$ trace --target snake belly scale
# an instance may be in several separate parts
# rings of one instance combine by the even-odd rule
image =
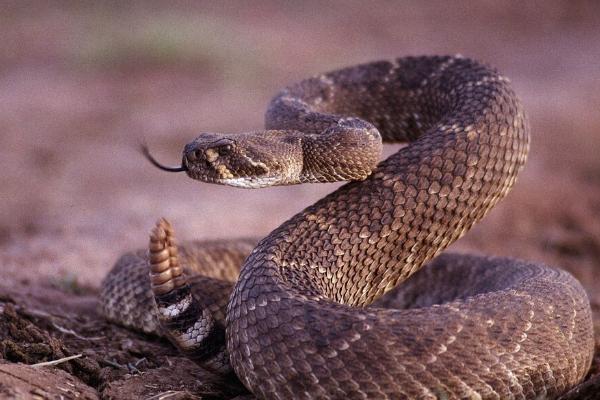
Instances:
[[[362,64],[310,78],[282,90],[272,101],[266,114],[266,130],[235,135],[204,133],[185,147],[181,167],[166,170],[183,171],[196,180],[249,188],[300,183],[352,180],[348,183],[290,219],[257,243],[247,240],[176,245],[172,226],[162,219],[151,233],[150,250],[124,255],[102,284],[103,310],[109,319],[143,331],[161,333],[197,361],[222,374],[232,370],[256,397],[274,399],[298,398],[515,399],[555,398],[580,382],[590,367],[594,344],[589,301],[582,287],[568,272],[516,259],[439,253],[462,235],[508,193],[525,162],[529,146],[529,127],[521,104],[506,78],[488,66],[460,56],[423,56]],[[410,142],[378,165],[382,142]]]

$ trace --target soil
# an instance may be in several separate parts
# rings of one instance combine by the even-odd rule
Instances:
[[[0,281],[0,398],[164,399],[233,398],[247,393],[235,378],[222,380],[181,356],[169,344],[157,338],[137,334],[104,321],[97,311],[98,284],[121,252],[144,246],[153,223],[160,215],[171,219],[181,239],[263,236],[286,219],[339,185],[308,185],[252,191],[198,184],[181,175],[160,173],[141,158],[136,146],[143,138],[162,161],[176,165],[182,146],[202,131],[236,132],[261,128],[263,111],[271,96],[286,83],[340,66],[408,54],[461,53],[493,64],[510,77],[530,116],[533,138],[529,162],[512,193],[465,237],[452,246],[451,250],[520,257],[567,269],[580,280],[588,292],[595,320],[596,346],[600,351],[600,106],[600,3],[592,1],[546,1],[544,5],[515,2],[403,2],[400,6],[387,2],[262,2],[258,3],[102,2],[5,2],[0,19],[0,149],[0,251],[3,275]],[[586,384],[568,398],[592,398],[599,391],[600,354],[598,350]]]

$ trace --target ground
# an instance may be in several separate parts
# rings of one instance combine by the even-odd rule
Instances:
[[[597,348],[600,343],[600,122],[600,71],[597,62],[600,51],[600,6],[594,1],[549,1],[541,3],[505,2],[363,2],[168,2],[13,2],[5,2],[0,18],[0,116],[2,133],[0,137],[0,250],[3,275],[0,286],[0,398],[232,398],[244,392],[233,379],[222,381],[177,354],[168,344],[106,323],[96,311],[99,282],[122,251],[145,246],[148,231],[160,215],[171,219],[181,238],[216,238],[263,235],[338,185],[309,185],[251,191],[203,185],[179,175],[166,174],[152,168],[137,152],[137,143],[143,138],[165,163],[177,164],[182,146],[201,131],[236,132],[260,128],[267,101],[282,85],[313,74],[356,63],[408,54],[464,54],[495,65],[511,79],[529,114],[533,136],[530,159],[513,192],[452,249],[536,260],[567,269],[581,281],[589,294],[595,319]],[[589,377],[600,372],[598,355]]]

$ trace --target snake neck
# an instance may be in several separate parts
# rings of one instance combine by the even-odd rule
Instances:
[[[310,134],[328,124],[339,124],[344,115],[356,116],[373,124],[386,142],[407,141],[412,142],[384,161],[363,182],[351,182],[292,218],[261,243],[245,264],[246,269],[272,269],[271,275],[284,289],[353,306],[365,306],[415,272],[425,263],[461,236],[507,194],[526,160],[529,142],[529,131],[522,106],[505,78],[492,69],[465,58],[455,57],[421,57],[374,64],[369,68],[354,67],[313,78],[285,90],[274,99],[267,115],[267,128],[303,129]],[[366,102],[356,98],[362,93],[380,107],[361,107]],[[316,122],[314,126],[305,124],[307,120]]]

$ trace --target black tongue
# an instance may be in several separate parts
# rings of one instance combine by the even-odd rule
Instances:
[[[140,149],[145,158],[149,160],[154,166],[162,170],[169,172],[180,172],[187,171],[187,167],[183,165],[175,167],[171,167],[165,166],[161,164],[151,155],[147,145],[144,143],[140,143]]]

